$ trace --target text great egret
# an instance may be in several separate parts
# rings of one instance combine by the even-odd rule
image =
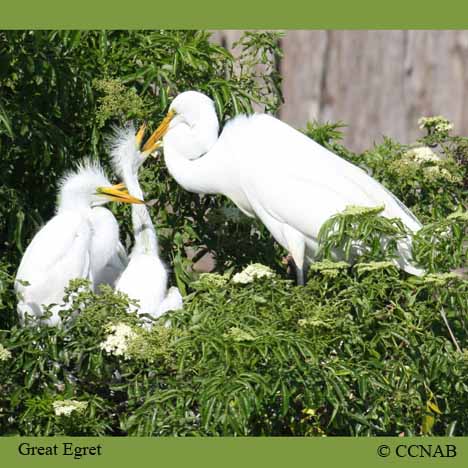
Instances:
[[[98,163],[86,159],[77,169],[64,177],[60,183],[57,213],[34,237],[25,252],[17,272],[15,283],[15,290],[20,296],[18,312],[22,322],[26,314],[39,318],[44,314],[43,306],[62,303],[65,289],[71,279],[78,278],[88,279],[94,284],[94,272],[100,272],[102,268],[110,264],[119,244],[118,227],[107,214],[102,211],[95,213],[95,209],[106,210],[100,206],[110,201],[142,204],[142,201],[121,190],[122,184],[112,186]],[[52,326],[60,323],[57,306],[52,306],[52,317],[41,321]],[[104,245],[107,238],[108,246]]]
[[[204,194],[222,194],[230,198],[242,212],[251,217],[257,217],[265,224],[278,243],[288,250],[294,259],[297,269],[298,283],[303,284],[307,265],[314,260],[318,246],[318,234],[321,226],[329,217],[342,211],[349,205],[372,206],[384,205],[383,217],[399,218],[410,231],[417,231],[422,226],[411,212],[392,194],[363,170],[346,161],[288,125],[269,115],[238,116],[227,123],[218,138],[219,125],[213,101],[202,93],[189,91],[180,94],[173,100],[168,113],[148,143],[153,145],[159,140],[163,141],[165,161],[169,171],[179,184],[188,191]],[[398,244],[400,257],[396,260],[400,267],[413,274],[422,274],[421,270],[411,264],[411,239],[403,239]],[[342,252],[334,252],[339,259]]]
[[[152,221],[145,205],[132,205],[132,219],[135,241],[128,265],[116,283],[116,289],[127,294],[131,298],[139,301],[139,313],[148,314],[156,318],[168,310],[174,310],[182,308],[182,298],[177,288],[171,288],[167,294],[167,271],[158,253],[158,241]],[[113,165],[116,173],[121,176],[130,194],[143,200],[143,194],[138,179],[138,170],[142,164],[154,148],[150,146],[146,151],[141,152],[140,148],[146,127],[141,127],[137,134],[131,125],[124,129],[117,132],[112,151]]]

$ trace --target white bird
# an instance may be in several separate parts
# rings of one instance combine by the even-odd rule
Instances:
[[[202,93],[187,90],[174,99],[165,118],[149,140],[148,145],[163,146],[165,160],[168,170],[178,183],[188,191],[203,194],[223,194],[232,200],[243,213],[250,217],[258,217],[268,229],[279,244],[289,251],[295,262],[299,284],[303,284],[307,265],[314,261],[318,248],[318,234],[321,226],[328,218],[342,211],[349,205],[372,206],[384,205],[383,217],[399,218],[409,230],[415,232],[422,226],[412,213],[392,194],[363,170],[346,161],[280,120],[266,114],[240,115],[228,122],[218,138],[219,125],[213,101]],[[399,242],[399,257],[397,261],[400,267],[413,274],[423,273],[411,263],[411,239],[405,239]],[[338,259],[342,253],[335,251],[335,255]]]
[[[116,283],[116,289],[127,294],[130,298],[138,300],[139,304],[138,310],[140,314],[147,314],[155,318],[160,317],[164,312],[182,308],[182,296],[177,288],[171,288],[167,293],[167,271],[159,256],[158,238],[146,205],[132,205],[132,219],[135,241],[128,265]],[[143,200],[143,194],[138,179],[138,170],[153,149],[141,153],[140,148],[146,126],[141,127],[137,134],[132,126],[128,127],[117,132],[112,151],[112,159],[115,172],[121,176],[130,194]]]
[[[94,284],[96,274],[101,275],[102,270],[113,263],[116,252],[119,248],[118,227],[114,217],[110,212],[101,206],[111,200],[128,203],[144,203],[122,191],[123,184],[112,186],[98,163],[90,160],[84,160],[76,171],[70,172],[60,182],[59,195],[56,215],[44,225],[34,237],[25,252],[19,266],[15,281],[15,290],[19,296],[18,311],[22,323],[26,314],[39,318],[41,322],[52,326],[60,323],[59,312],[64,295],[64,291],[71,279],[79,278],[88,279]],[[52,316],[47,319],[41,319],[46,306],[51,306]]]
[[[99,293],[100,285],[108,285],[114,287],[117,280],[128,264],[128,257],[124,247],[120,241],[119,228],[117,221],[111,211],[103,207],[93,207],[90,217],[93,235],[93,241],[91,244],[91,266],[94,290]]]

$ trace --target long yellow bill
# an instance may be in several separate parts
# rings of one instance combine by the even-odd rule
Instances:
[[[175,112],[171,109],[158,127],[153,133],[147,141],[143,147],[143,152],[150,154],[152,153],[162,145],[162,139],[168,130],[170,122],[175,117]]]
[[[144,204],[145,202],[129,194],[125,188],[124,184],[118,184],[111,187],[97,187],[96,193],[100,195],[104,195],[107,199],[112,201],[124,203],[139,204]]]
[[[146,123],[143,123],[139,129],[136,135],[136,140],[138,148],[140,148],[143,139],[146,131],[147,126]]]
[[[112,188],[118,190],[119,190],[125,193],[128,193],[128,191],[126,187],[125,183],[118,183],[120,184],[113,185]]]

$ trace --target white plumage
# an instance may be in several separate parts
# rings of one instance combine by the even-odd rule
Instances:
[[[43,315],[44,306],[52,306],[52,316],[43,322],[49,325],[56,325],[61,322],[57,312],[62,306],[64,291],[71,279],[78,278],[89,279],[95,286],[95,280],[102,281],[106,269],[113,270],[113,258],[119,250],[119,241],[118,226],[112,214],[100,205],[112,200],[126,202],[140,202],[113,187],[97,162],[86,160],[74,171],[65,176],[60,183],[57,213],[34,237],[25,252],[17,272],[14,288],[19,296],[18,313],[22,322],[26,314],[39,318]]]
[[[297,266],[298,282],[303,284],[306,266],[314,260],[318,245],[318,233],[323,223],[331,216],[345,209],[349,205],[374,206],[385,205],[382,216],[400,218],[410,231],[416,231],[422,226],[411,212],[392,194],[364,171],[341,158],[281,121],[268,115],[239,116],[229,121],[218,138],[218,122],[213,102],[206,95],[189,90],[177,96],[171,104],[168,115],[153,136],[153,140],[163,139],[165,161],[170,172],[179,184],[189,191],[200,193],[222,194],[230,198],[247,216],[260,218],[279,244],[290,252]],[[399,242],[400,257],[397,263],[408,272],[418,274],[423,273],[411,264],[411,247],[409,238]],[[338,259],[342,252],[335,252]]]
[[[94,283],[94,288],[98,293],[100,285],[108,285],[114,287],[117,280],[128,264],[128,258],[127,253],[120,241],[118,223],[111,211],[103,207],[96,207],[91,210],[90,221],[92,226],[93,238],[91,245],[91,265]]]
[[[143,314],[148,314],[155,318],[167,311],[182,308],[182,298],[177,288],[171,288],[167,294],[167,272],[158,252],[158,239],[151,218],[145,205],[134,206],[132,208],[132,219],[135,241],[128,265],[117,282],[116,289],[127,294],[130,298],[138,300],[139,304],[138,313]],[[141,152],[139,148],[144,132],[143,128],[136,136],[134,127],[130,126],[118,132],[113,145],[112,154],[114,169],[122,178],[130,194],[139,198],[143,198],[143,194],[138,181],[138,170],[150,152]]]

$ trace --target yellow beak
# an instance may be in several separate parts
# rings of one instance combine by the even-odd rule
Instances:
[[[118,202],[124,203],[139,204],[144,204],[144,201],[130,195],[126,189],[124,184],[118,184],[111,187],[98,187],[96,191],[97,194],[105,196],[108,200]]]
[[[162,145],[162,139],[167,132],[171,121],[175,117],[175,112],[171,109],[158,127],[153,133],[147,141],[143,147],[143,152],[149,154],[153,153],[157,149]],[[140,133],[141,128],[137,135],[137,138]]]
[[[118,183],[120,184],[113,185],[112,188],[123,192],[126,193],[128,193],[128,191],[126,187],[125,183]]]
[[[139,129],[135,137],[136,139],[138,149],[139,148],[140,148],[147,128],[146,123],[143,123]]]

